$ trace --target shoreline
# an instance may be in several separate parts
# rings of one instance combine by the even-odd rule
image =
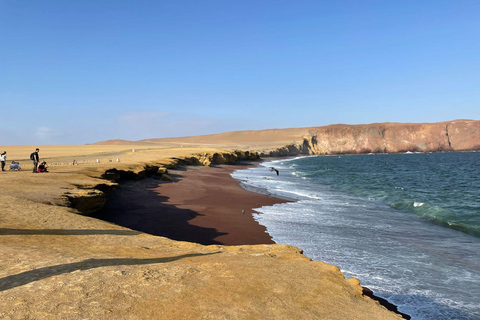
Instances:
[[[171,183],[152,178],[139,181],[130,181],[122,183],[113,191],[106,208],[96,217],[126,227],[151,234],[165,237],[175,240],[199,243],[205,245],[217,244],[222,245],[240,245],[275,244],[265,227],[259,224],[253,217],[254,208],[288,202],[288,200],[274,197],[243,188],[238,181],[230,176],[232,172],[239,169],[247,169],[258,163],[254,162],[246,162],[238,164],[208,167],[200,166],[189,166],[169,170],[171,177],[177,182]],[[128,195],[135,192],[135,199]]]
[[[397,305],[393,304],[386,299],[375,295],[374,291],[369,288],[365,286],[361,286],[362,288],[362,294],[376,301],[381,305],[390,311],[400,315],[404,319],[411,320],[411,316],[405,313],[399,311]],[[269,193],[267,189],[251,187],[247,185],[242,183],[242,181],[231,177],[235,181],[236,181],[241,188],[255,194],[261,194],[272,198],[281,199],[287,202],[294,202],[299,200],[293,198],[281,197]],[[290,160],[309,156],[298,156],[276,157],[272,157],[267,160],[263,159],[259,160],[262,162],[268,161],[283,160]],[[273,241],[272,238],[273,243],[277,243]],[[303,248],[298,248],[301,250]],[[259,165],[257,162],[257,166]],[[236,170],[236,169],[231,172]]]
[[[3,175],[7,186],[1,195],[3,216],[0,241],[0,249],[5,253],[1,262],[0,297],[0,313],[19,318],[48,317],[121,319],[126,318],[200,318],[207,313],[214,318],[295,318],[314,319],[320,316],[339,320],[354,317],[361,319],[399,319],[395,315],[362,294],[360,285],[352,279],[347,281],[338,269],[332,265],[308,259],[295,247],[284,245],[207,246],[168,239],[130,230],[92,217],[103,206],[119,180],[150,181],[158,184],[165,170],[172,168],[180,163],[209,165],[217,163],[230,163],[235,160],[253,158],[255,154],[214,149],[175,148],[159,149],[136,149],[135,153],[122,146],[119,163],[115,162],[116,154],[95,153],[91,149],[85,159],[79,166],[71,166],[71,159],[78,157],[80,146],[68,150],[62,145],[60,154],[54,159],[51,173],[43,175],[32,175],[27,170]],[[134,188],[128,196],[135,199],[138,189]],[[24,148],[18,148],[18,154],[24,154]]]
[[[173,240],[197,243],[204,245],[225,245],[230,246],[245,245],[276,244],[264,226],[257,222],[253,217],[254,208],[295,201],[287,199],[278,198],[254,188],[245,188],[240,181],[232,177],[230,173],[240,169],[247,169],[260,164],[252,161],[231,165],[219,165],[211,167],[197,166],[186,166],[169,171],[175,182],[164,182],[157,179],[146,179],[139,181],[130,181],[120,184],[112,194],[106,208],[98,218],[135,230],[169,238]],[[407,314],[400,312],[396,306],[383,298],[376,296],[372,290],[367,287],[362,286],[362,294],[376,301],[388,310],[400,315],[405,319],[412,318]],[[129,196],[133,191],[136,195],[132,202]],[[246,210],[244,215],[241,210]]]

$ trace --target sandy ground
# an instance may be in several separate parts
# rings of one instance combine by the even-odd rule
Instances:
[[[89,146],[40,146],[40,155],[52,165],[50,173],[32,174],[27,159],[33,148],[22,146],[6,146],[8,160],[19,159],[25,170],[0,173],[2,188],[0,195],[0,311],[0,319],[257,319],[399,319],[398,315],[391,313],[374,301],[362,295],[362,290],[355,279],[345,280],[338,268],[321,262],[309,261],[297,248],[281,245],[229,246],[214,245],[207,246],[150,235],[86,216],[66,206],[64,194],[89,194],[92,186],[111,183],[98,177],[108,168],[135,170],[147,163],[172,163],[171,158],[219,149],[191,148],[153,148],[136,146],[136,152],[124,146],[93,148]],[[75,167],[69,163],[74,157],[86,161]],[[113,162],[117,156],[121,162]]]
[[[22,167],[29,167],[32,161],[29,160],[30,155],[38,147],[40,150],[39,155],[41,160],[47,161],[50,165],[59,166],[72,166],[74,158],[81,166],[111,167],[119,160],[128,164],[143,163],[154,160],[163,159],[171,157],[179,157],[198,152],[213,151],[223,150],[222,149],[213,147],[181,147],[179,143],[175,146],[165,146],[161,144],[155,146],[138,144],[130,145],[57,145],[25,146],[0,146],[0,151],[7,151],[7,164],[13,160],[20,161]],[[98,158],[99,163],[95,162]]]

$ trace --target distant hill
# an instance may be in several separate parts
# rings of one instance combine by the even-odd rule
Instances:
[[[102,141],[100,142],[92,143],[92,145],[130,145],[143,144],[141,145],[149,144],[149,143],[137,141],[133,141],[118,139],[112,139],[110,140]]]
[[[301,153],[306,154],[382,153],[413,152],[430,152],[480,150],[480,120],[454,120],[445,122],[431,123],[380,123],[353,125],[338,124],[326,126],[314,127],[244,131],[234,131],[217,134],[172,138],[160,138],[135,141],[121,140],[111,140],[95,143],[103,145],[116,144],[134,145],[211,146],[230,148],[248,149],[262,151],[266,154],[278,155],[295,154]]]

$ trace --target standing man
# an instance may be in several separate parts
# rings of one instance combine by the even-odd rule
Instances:
[[[39,149],[37,148],[30,156],[30,158],[33,162],[34,167],[33,168],[33,173],[37,173],[37,169],[39,161],[39,154],[38,156]]]
[[[2,171],[6,171],[5,170],[4,167],[5,169],[6,155],[6,151],[5,151],[0,155],[1,169]]]

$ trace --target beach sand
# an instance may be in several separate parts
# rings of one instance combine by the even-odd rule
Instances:
[[[218,166],[214,167],[192,166],[170,171],[176,182],[163,182],[156,179],[149,179],[123,183],[112,193],[110,202],[107,208],[99,217],[125,227],[155,235],[163,236],[175,240],[194,242],[206,245],[212,244],[235,245],[268,244],[274,243],[264,227],[258,224],[253,218],[254,208],[282,203],[286,201],[245,190],[230,175],[234,170],[245,169],[255,163],[246,163],[239,165]]]

